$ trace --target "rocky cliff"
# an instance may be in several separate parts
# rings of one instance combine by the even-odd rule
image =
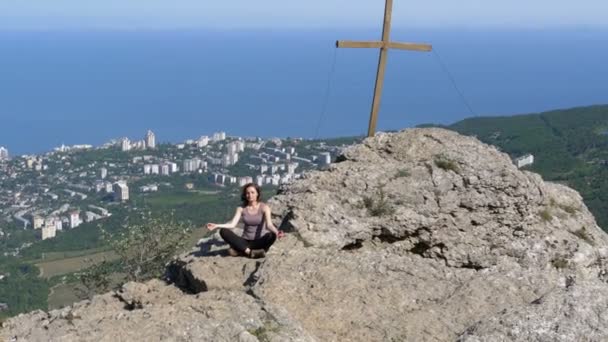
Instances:
[[[608,237],[600,230],[578,194],[565,186],[543,182],[538,175],[516,169],[507,155],[474,139],[441,129],[413,129],[394,134],[381,134],[349,149],[328,170],[311,173],[282,190],[269,201],[277,223],[289,234],[272,248],[264,260],[227,257],[220,239],[215,237],[203,241],[196,249],[177,258],[168,268],[169,283],[157,280],[143,284],[129,283],[118,292],[105,294],[61,310],[24,314],[5,323],[0,335],[7,340],[48,341],[192,340],[233,341],[608,341],[608,290],[607,277]]]

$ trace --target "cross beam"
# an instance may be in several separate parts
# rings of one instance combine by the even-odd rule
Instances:
[[[336,48],[380,48],[380,53],[376,80],[368,130],[368,137],[374,136],[377,122],[377,115],[379,110],[387,59],[388,49],[396,49],[427,52],[432,50],[432,46],[428,44],[407,43],[393,42],[390,41],[390,35],[393,0],[386,0],[383,30],[381,41],[336,41]]]

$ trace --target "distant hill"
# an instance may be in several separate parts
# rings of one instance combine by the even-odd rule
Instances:
[[[530,153],[534,155],[536,161],[529,169],[542,175],[545,180],[560,182],[569,186],[580,192],[586,204],[594,214],[599,224],[604,230],[608,230],[608,105],[592,106],[552,111],[536,114],[519,115],[507,117],[478,117],[466,119],[445,127],[466,135],[472,135],[486,143],[498,146],[503,151],[514,157]]]

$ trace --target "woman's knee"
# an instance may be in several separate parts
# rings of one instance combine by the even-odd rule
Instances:
[[[219,233],[222,238],[222,239],[226,240],[226,238],[230,230],[226,228],[220,228]]]

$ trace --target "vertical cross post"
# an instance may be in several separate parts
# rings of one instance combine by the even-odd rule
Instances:
[[[419,51],[425,51],[427,52],[432,50],[432,46],[427,44],[404,43],[390,42],[390,36],[392,13],[392,8],[393,0],[386,0],[382,38],[382,41],[373,41],[369,42],[357,41],[337,41],[335,45],[339,48],[380,48],[379,60],[373,99],[368,129],[368,137],[374,136],[375,133],[383,86],[387,59],[388,55],[388,50],[392,48],[397,49]]]

